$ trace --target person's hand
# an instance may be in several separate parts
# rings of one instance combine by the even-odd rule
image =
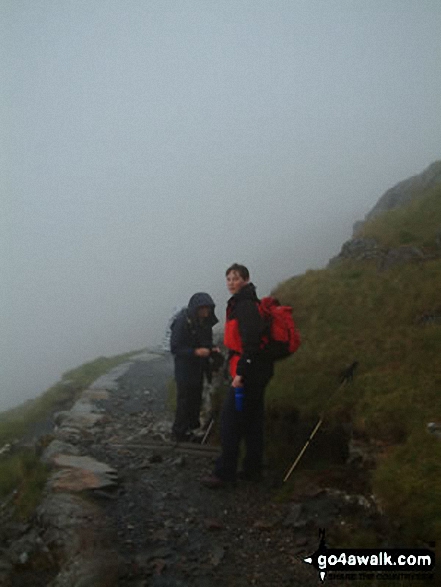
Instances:
[[[233,380],[232,383],[232,387],[236,388],[241,387],[243,387],[243,380],[241,376],[236,375]]]
[[[215,346],[217,347],[213,347],[212,350],[212,352],[215,352],[220,353],[221,352],[219,347]]]
[[[211,351],[207,348],[201,347],[195,349],[194,353],[196,356],[204,358],[209,357]]]

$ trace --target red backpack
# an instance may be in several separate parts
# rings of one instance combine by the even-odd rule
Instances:
[[[282,306],[276,298],[269,296],[261,299],[258,305],[259,311],[261,315],[267,323],[268,327],[263,339],[263,348],[271,353],[273,359],[277,360],[285,358],[296,352],[301,343],[300,334],[295,325],[292,315],[292,308],[289,306]]]

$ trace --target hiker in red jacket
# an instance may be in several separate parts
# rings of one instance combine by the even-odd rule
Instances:
[[[210,488],[217,488],[236,480],[240,441],[244,438],[246,451],[239,477],[246,480],[257,481],[262,478],[262,465],[264,442],[264,395],[265,389],[273,374],[273,360],[261,349],[263,336],[265,329],[265,323],[258,309],[258,300],[255,287],[250,281],[248,269],[244,265],[234,264],[226,270],[227,287],[232,296],[228,301],[227,310],[224,343],[229,350],[229,368],[232,382],[224,404],[221,419],[221,433],[222,453],[217,461],[212,475],[201,480],[202,484]],[[243,388],[243,406],[236,402],[237,388]]]

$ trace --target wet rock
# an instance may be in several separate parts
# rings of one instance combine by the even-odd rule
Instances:
[[[79,443],[82,437],[82,432],[77,428],[73,428],[66,426],[64,426],[55,430],[55,434],[56,438],[64,442],[75,445]]]
[[[416,324],[423,326],[428,326],[432,325],[437,326],[441,324],[441,308],[437,308],[439,309],[435,312],[427,312],[423,314],[418,316],[415,320]]]
[[[424,254],[419,248],[411,246],[403,246],[388,250],[387,252],[379,264],[379,270],[386,270],[391,268],[395,266],[410,262],[411,261],[420,260],[424,258]]]
[[[317,498],[302,504],[301,518],[308,524],[312,523],[313,524],[320,527],[324,527],[335,521],[341,508],[339,497],[333,498],[332,496],[322,495]]]
[[[47,587],[117,587],[118,583],[117,561],[117,557],[110,557],[106,551],[100,552],[97,548],[92,557],[85,560],[84,556],[80,555],[70,560],[69,565],[62,569],[53,582]]]
[[[117,481],[117,471],[111,467],[92,458],[66,455],[56,455],[53,459],[54,465],[64,468],[52,476],[50,480],[50,486],[53,491],[58,491],[79,492],[88,489],[96,489],[114,486]]]
[[[78,401],[74,404],[69,413],[70,417],[77,414],[83,414],[81,415],[91,414],[95,414],[102,413],[103,409],[99,408],[93,403],[86,398],[84,393]],[[93,393],[93,390],[90,391]]]
[[[62,441],[55,438],[48,446],[44,451],[41,457],[41,460],[46,463],[51,463],[56,455],[62,454],[69,455],[79,455],[79,449],[73,445]]]
[[[48,587],[77,587],[81,586],[100,587],[116,585],[117,569],[119,562],[119,556],[111,549],[114,539],[99,508],[75,495],[64,493],[50,493],[37,510],[37,517],[40,521],[41,527],[45,529],[42,537],[44,544],[49,544],[56,550],[60,568],[59,574]]]
[[[223,547],[219,546],[215,546],[210,555],[210,563],[214,566],[218,566],[222,561],[225,555],[225,550]]]
[[[54,457],[54,463],[56,466],[68,468],[89,470],[96,473],[107,473],[112,475],[116,475],[116,471],[108,465],[88,456],[80,456],[61,454],[59,454]]]
[[[56,426],[60,426],[69,416],[69,411],[59,411],[55,413],[54,412],[53,419]]]
[[[60,428],[79,429],[86,429],[94,427],[98,423],[104,419],[104,415],[85,411],[79,411],[73,412],[69,412],[69,415],[65,418],[64,418]]]
[[[36,528],[34,528],[17,539],[13,542],[12,542],[6,554],[6,559],[14,566],[22,566],[27,564],[32,554],[42,549],[43,547],[43,543]]]
[[[431,422],[427,424],[427,428],[428,432],[437,438],[441,440],[441,423],[439,422]]]
[[[330,260],[328,266],[331,267],[346,259],[364,260],[375,259],[382,256],[383,252],[375,238],[355,238],[345,242],[342,247],[340,253],[335,257]]]
[[[353,494],[348,494],[342,491],[332,489],[328,489],[321,492],[316,496],[292,505],[290,513],[283,523],[284,526],[296,529],[311,529],[316,528],[329,527],[334,524],[341,523],[344,516],[351,515],[356,515],[366,519],[374,513],[375,507],[365,496]]]
[[[93,389],[88,389],[84,391],[81,395],[81,400],[90,402],[95,401],[104,401],[110,399],[110,393],[104,389],[95,388]]]
[[[182,455],[169,463],[173,466],[178,467],[182,467],[186,465],[186,460],[184,456]]]
[[[11,451],[12,445],[9,443],[8,443],[4,445],[0,448],[0,456],[6,455],[7,454]]]

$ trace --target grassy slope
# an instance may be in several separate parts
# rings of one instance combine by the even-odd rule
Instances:
[[[34,400],[28,401],[16,408],[0,413],[0,448],[6,443],[17,440],[31,432],[35,423],[46,420],[54,411],[67,409],[91,383],[117,365],[129,359],[136,351],[112,357],[101,357],[65,373],[60,381]],[[21,448],[0,457],[0,501],[16,490],[13,502],[16,508],[16,514],[20,517],[25,518],[30,515],[38,504],[47,478],[47,467],[42,464],[35,452],[29,448]]]
[[[431,540],[441,536],[441,442],[426,432],[427,422],[441,421],[441,324],[421,325],[417,319],[424,313],[441,314],[441,258],[417,264],[411,263],[378,273],[374,262],[345,262],[333,268],[307,272],[280,285],[275,292],[282,302],[293,306],[294,314],[303,338],[303,344],[295,356],[279,364],[268,394],[268,411],[298,411],[303,418],[319,413],[338,384],[337,373],[354,360],[361,362],[353,385],[344,388],[330,401],[328,421],[332,424],[343,420],[352,422],[355,435],[367,437],[378,446],[378,464],[372,479],[374,491],[388,511],[401,519],[410,539],[414,537]],[[416,245],[428,252],[436,251],[435,236],[441,227],[441,185],[420,195],[407,207],[388,212],[363,226],[362,236],[373,236],[386,246]]]
[[[29,431],[33,424],[48,417],[52,411],[64,409],[76,399],[80,393],[90,385],[97,378],[119,364],[123,362],[139,351],[134,351],[111,357],[100,357],[63,374],[61,380],[34,400],[30,400],[15,408],[0,413],[0,447],[5,443],[21,437]]]

